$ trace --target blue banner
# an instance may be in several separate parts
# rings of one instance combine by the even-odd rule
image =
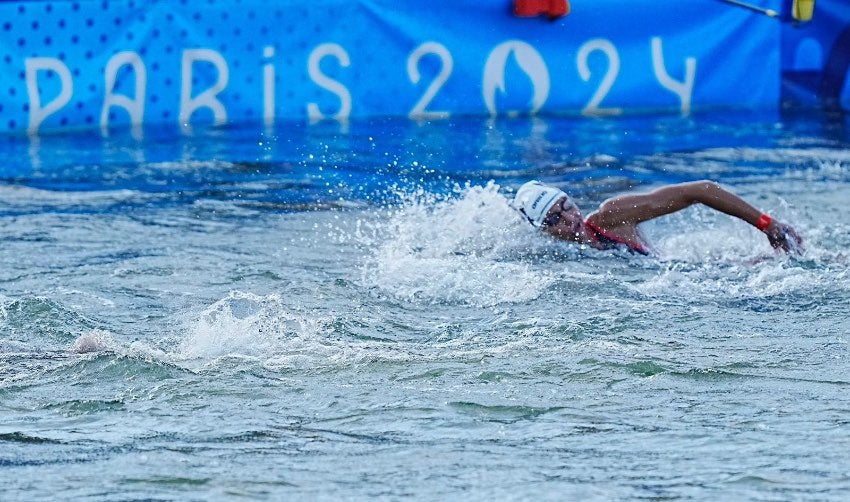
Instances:
[[[612,0],[573,3],[571,14],[558,20],[513,17],[509,1],[401,2],[385,0],[324,0],[320,2],[244,0],[167,1],[147,0],[79,0],[75,1],[13,1],[0,3],[0,131],[37,133],[64,129],[99,128],[106,132],[131,125],[177,124],[189,130],[195,124],[255,123],[268,126],[281,119],[329,120],[387,115],[431,119],[467,114],[511,115],[541,113],[603,115],[662,111],[676,114],[720,107],[776,108],[780,101],[780,22],[713,0],[682,0],[672,8],[668,2],[623,2]]]

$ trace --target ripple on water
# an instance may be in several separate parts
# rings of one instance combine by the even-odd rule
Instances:
[[[519,405],[488,405],[472,402],[463,402],[461,401],[448,403],[451,408],[462,414],[473,417],[479,420],[494,422],[511,423],[522,420],[532,420],[544,415],[557,412],[565,408],[562,407],[534,407]]]
[[[27,346],[35,346],[48,350],[55,349],[74,340],[79,333],[96,328],[95,322],[76,311],[65,306],[63,304],[45,297],[31,297],[11,298],[0,296],[0,335],[4,338],[14,340]]]

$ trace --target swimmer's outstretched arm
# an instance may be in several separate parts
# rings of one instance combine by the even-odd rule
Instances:
[[[738,196],[724,189],[713,181],[697,181],[666,186],[645,194],[628,194],[605,200],[595,214],[595,221],[611,228],[630,226],[681,210],[697,203],[703,204],[716,210],[743,220],[752,225],[762,229],[773,247],[784,251],[799,250],[802,245],[802,240],[791,226],[768,218],[769,223],[765,226],[765,220],[761,212]]]

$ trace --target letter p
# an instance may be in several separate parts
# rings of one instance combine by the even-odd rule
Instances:
[[[45,57],[25,58],[25,74],[26,84],[29,100],[29,117],[28,134],[36,135],[41,124],[46,118],[63,107],[71,100],[73,93],[73,84],[70,70],[60,59]],[[41,97],[38,85],[38,74],[42,71],[52,71],[60,77],[60,92],[56,98],[42,106]]]

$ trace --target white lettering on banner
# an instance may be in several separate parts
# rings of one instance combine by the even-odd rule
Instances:
[[[101,130],[104,136],[108,136],[109,118],[109,109],[114,106],[123,108],[130,114],[130,124],[135,125],[141,125],[143,121],[145,105],[145,98],[147,79],[146,68],[138,53],[130,51],[124,51],[116,54],[110,58],[105,69],[105,93],[100,121]],[[130,65],[133,69],[136,78],[135,87],[135,98],[131,100],[128,96],[113,93],[117,78],[118,71],[125,65]]]
[[[686,58],[685,63],[686,72],[684,80],[681,82],[674,80],[667,72],[665,67],[662,46],[662,41],[660,37],[653,37],[651,40],[651,45],[653,69],[657,79],[662,86],[671,91],[679,97],[681,105],[680,106],[681,113],[686,114],[690,112],[695,77],[696,65],[696,59],[692,57]]]
[[[69,68],[60,59],[45,57],[25,58],[25,78],[29,101],[29,118],[28,133],[32,135],[37,133],[42,122],[49,116],[63,107],[71,100],[73,93],[73,82]],[[40,91],[38,85],[38,74],[43,71],[52,71],[60,77],[60,91],[56,98],[42,107]]]
[[[588,63],[589,55],[596,50],[602,52],[608,58],[608,68],[598,88],[582,111],[583,115],[618,115],[622,113],[622,108],[600,108],[599,104],[610,91],[619,73],[620,67],[619,55],[614,44],[610,41],[602,38],[590,40],[581,46],[577,55],[577,64],[580,77],[586,82],[590,79],[591,74]]]
[[[201,108],[208,108],[212,110],[214,117],[214,125],[223,125],[227,120],[227,113],[225,107],[216,97],[227,86],[229,79],[229,71],[227,63],[220,53],[211,49],[188,49],[183,51],[181,71],[181,87],[179,121],[182,127],[188,126],[193,113]],[[214,65],[218,73],[218,78],[214,85],[192,98],[193,65],[197,61],[205,61]]]
[[[694,92],[697,61],[693,56],[684,59],[684,75],[681,82],[670,76],[665,66],[662,38],[654,37],[650,40],[653,78],[648,68],[627,67],[632,71],[623,78],[620,54],[613,41],[602,38],[590,39],[578,47],[575,62],[580,80],[595,88],[581,110],[584,115],[620,115],[624,108],[602,106],[621,88],[616,85],[620,78],[628,79],[628,85],[621,86],[629,92],[618,100],[637,99],[636,106],[641,104],[640,97],[635,98],[634,88],[659,90],[655,83],[679,97],[681,113],[689,113]],[[550,74],[545,61],[535,47],[515,38],[496,45],[487,56],[480,85],[484,106],[491,117],[539,112],[547,101],[551,90]],[[227,88],[230,76],[228,63],[221,53],[211,49],[197,48],[182,51],[178,119],[185,132],[191,133],[189,126],[196,111],[202,108],[211,110],[215,126],[225,124],[228,119],[225,99],[219,95]],[[129,113],[129,123],[141,129],[147,108],[146,93],[150,75],[140,54],[132,50],[113,54],[106,63],[103,75],[104,91],[99,124],[105,137],[109,134],[110,122],[120,121],[109,116],[117,106]],[[427,41],[416,47],[407,57],[406,68],[408,79],[415,86],[423,85],[424,89],[417,99],[418,90],[410,91],[416,101],[408,115],[411,119],[443,119],[452,116],[456,109],[430,110],[437,96],[447,92],[445,86],[456,70],[454,55],[438,41]],[[60,59],[51,57],[25,58],[25,80],[28,97],[29,134],[37,134],[44,121],[64,108],[74,97],[74,80],[67,64]],[[306,103],[307,118],[312,123],[329,118],[344,122],[352,112],[352,96],[346,85],[322,72],[322,63],[329,56],[342,68],[351,67],[351,59],[345,48],[335,43],[321,43],[310,52],[306,71],[313,83],[337,97],[340,102],[337,112],[322,111],[317,102]],[[275,47],[270,45],[262,49],[262,122],[268,128],[273,127],[277,118]],[[506,94],[508,73],[530,81],[532,95],[526,109],[498,110],[497,93]],[[213,66],[203,73],[216,81],[195,96],[193,82],[200,70],[196,63]],[[582,105],[567,94],[574,84],[572,75],[558,82],[562,86],[559,106]],[[454,89],[463,98],[479,86],[479,82],[459,82],[468,90]],[[465,113],[474,112],[474,106],[467,101],[458,109]],[[63,123],[86,114],[67,111]],[[634,47],[630,46],[629,55],[636,57]],[[116,91],[127,80],[126,90]],[[519,86],[513,85],[511,89],[515,95]],[[250,111],[240,110],[243,115],[250,115]],[[15,121],[11,119],[9,128],[14,128]],[[160,97],[167,89],[158,89]],[[119,76],[131,71],[133,76]],[[431,71],[422,74],[425,66]],[[59,93],[52,98],[46,94]]]
[[[534,92],[531,103],[531,114],[538,112],[548,98],[550,87],[550,76],[546,65],[542,57],[534,47],[525,42],[518,40],[510,40],[499,45],[492,50],[485,64],[482,90],[485,104],[491,116],[496,116],[498,113],[495,102],[497,89],[504,94],[506,90],[505,76],[508,57],[513,54],[518,65],[530,78],[533,86]],[[509,111],[507,115],[512,116],[518,115],[519,111]]]
[[[274,124],[275,118],[275,70],[272,63],[268,63],[263,66],[263,115],[264,125],[268,127]],[[270,46],[264,47],[263,57],[266,59],[271,59],[275,53],[274,47]]]
[[[446,47],[436,42],[426,42],[415,49],[407,59],[407,72],[412,84],[418,84],[421,77],[418,67],[419,62],[425,55],[432,54],[438,56],[441,63],[440,71],[428,87],[423,95],[413,108],[409,114],[410,119],[444,119],[450,117],[450,111],[425,111],[427,107],[450,76],[453,70],[453,58]]]
[[[313,82],[324,89],[338,96],[340,100],[340,109],[332,118],[339,120],[347,119],[350,114],[352,106],[352,100],[350,92],[344,85],[322,73],[320,67],[321,60],[327,56],[334,56],[342,67],[349,67],[351,63],[348,53],[340,45],[333,43],[326,43],[318,46],[311,52],[308,61],[308,73]],[[326,118],[316,103],[308,103],[307,108],[308,116],[311,122],[316,122]]]

